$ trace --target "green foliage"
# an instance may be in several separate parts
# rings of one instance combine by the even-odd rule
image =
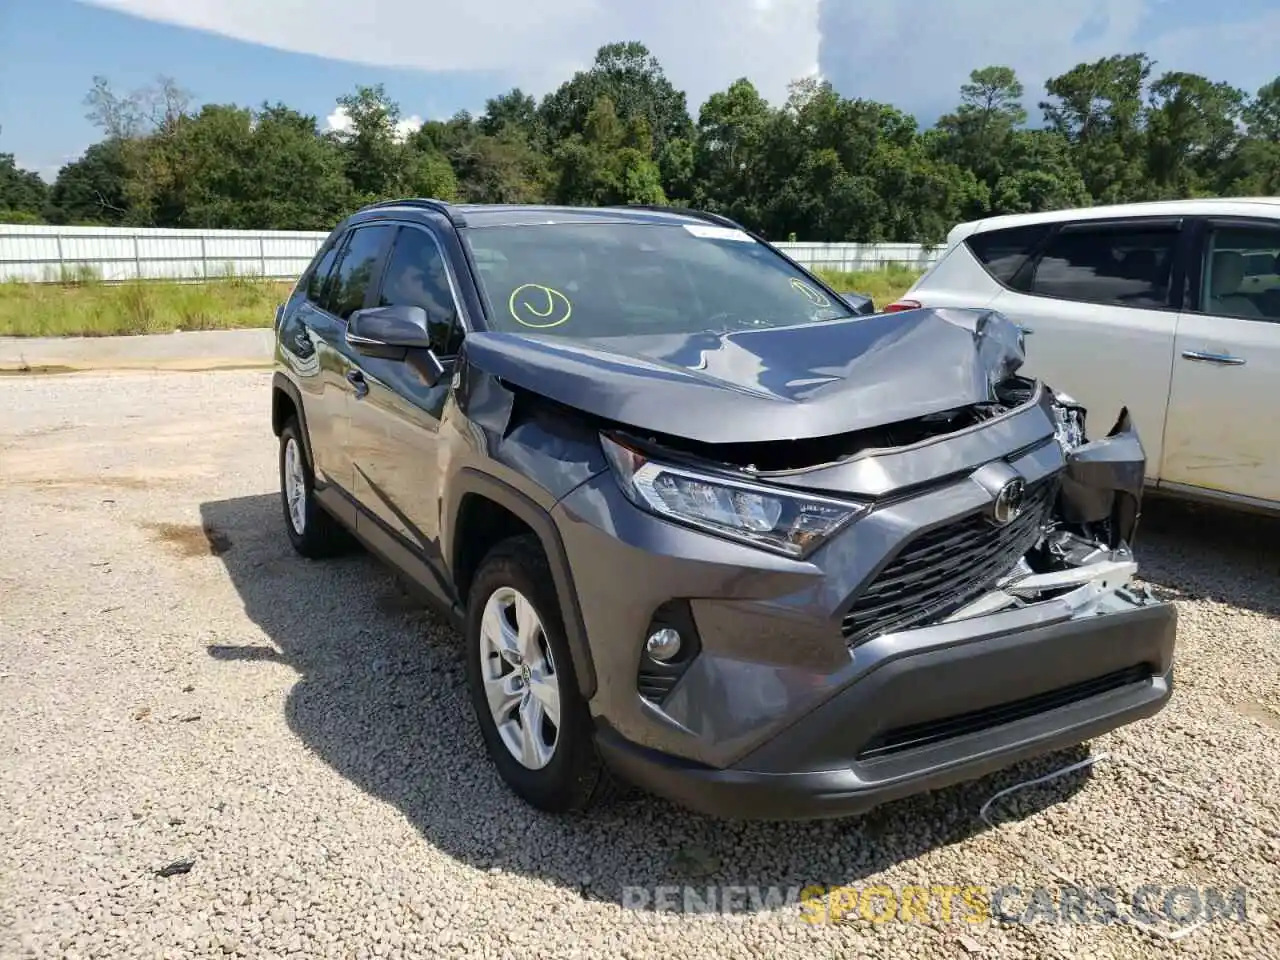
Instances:
[[[119,284],[101,284],[85,276],[62,283],[0,283],[0,336],[98,336],[171,332],[177,330],[226,329],[269,325],[275,305],[287,295],[288,284],[243,278],[194,283],[135,281]]]
[[[123,95],[99,77],[84,102],[105,138],[61,170],[53,187],[0,153],[0,220],[200,227],[326,229],[354,207],[378,198],[414,195],[464,202],[593,204],[672,203],[724,213],[767,237],[827,241],[940,241],[959,220],[1083,205],[1175,197],[1280,193],[1280,76],[1252,95],[1194,73],[1155,73],[1155,63],[1143,53],[1121,54],[1078,65],[1046,82],[1042,125],[1029,126],[1025,89],[1012,69],[998,64],[975,69],[959,91],[958,105],[927,131],[895,106],[843,96],[813,77],[792,84],[785,104],[769,105],[745,77],[709,97],[695,117],[646,46],[632,41],[601,47],[591,67],[575,74],[540,101],[517,88],[488,99],[480,116],[463,112],[407,130],[401,108],[381,85],[361,86],[338,100],[345,122],[340,130],[321,132],[315,119],[283,106],[190,105],[190,97],[169,78]]]
[[[655,147],[659,149],[670,139],[690,136],[692,131],[684,93],[675,89],[666,76],[657,60],[643,44],[636,42],[610,44],[600,48],[591,69],[578,72],[545,99],[539,108],[539,115],[552,137],[558,140],[584,131],[589,116],[601,99],[609,99],[623,125],[639,119],[644,121],[651,133]]]
[[[120,225],[130,216],[127,183],[129,173],[126,142],[119,139],[110,138],[90,146],[80,158],[62,167],[49,194],[50,220],[55,223],[80,223],[93,222],[108,225]]]
[[[17,168],[13,155],[0,152],[0,222],[33,222],[39,222],[39,215],[45,204],[48,187],[36,173]]]
[[[817,271],[818,275],[839,293],[857,293],[870,296],[878,309],[901,298],[907,290],[921,275],[921,271],[902,264],[888,264],[879,270],[848,272],[821,270]]]

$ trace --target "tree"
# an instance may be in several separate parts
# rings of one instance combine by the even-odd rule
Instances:
[[[169,77],[159,75],[153,85],[122,95],[115,92],[105,77],[95,75],[92,88],[85,98],[85,104],[89,109],[85,117],[103,129],[109,139],[128,140],[163,131],[172,130],[189,111],[192,96]]]
[[[990,66],[972,71],[969,82],[961,86],[961,103],[955,112],[941,117],[936,128],[941,135],[931,145],[932,152],[940,159],[971,170],[992,191],[1003,177],[1015,174],[1013,151],[1015,135],[1026,122],[1027,116],[1022,106],[1023,86],[1012,69],[1004,66]],[[965,211],[966,216],[981,217],[986,211],[977,207]]]
[[[1154,197],[1187,197],[1214,190],[1221,175],[1224,163],[1234,151],[1240,138],[1239,127],[1246,98],[1244,92],[1223,83],[1214,83],[1198,74],[1171,72],[1163,75],[1151,86],[1146,123],[1148,191]]]
[[[1196,195],[1280,194],[1280,76],[1250,97],[1228,84],[1185,71],[1153,75],[1154,62],[1139,52],[1078,64],[1046,84],[1043,129],[1027,129],[1023,86],[1011,68],[995,64],[974,70],[959,90],[958,105],[928,130],[895,106],[843,94],[813,76],[791,83],[785,103],[770,106],[746,77],[711,95],[691,121],[683,94],[671,84],[655,57],[639,42],[600,47],[591,68],[576,73],[539,102],[517,87],[489,98],[477,117],[466,111],[407,130],[399,106],[382,86],[361,86],[338,100],[345,121],[337,131],[321,132],[314,118],[279,104],[252,109],[230,104],[191,105],[191,97],[168,77],[123,95],[98,77],[84,102],[104,138],[61,170],[52,189],[6,156],[0,163],[0,200],[12,218],[131,224],[325,229],[357,205],[382,197],[420,195],[467,202],[605,204],[672,202],[722,213],[769,237],[835,241],[938,241],[959,220],[1104,202]]]
[[[1248,131],[1249,137],[1274,143],[1280,142],[1280,75],[1261,88],[1243,110],[1243,115]]]
[[[319,135],[316,117],[299,113],[281,104],[265,105],[249,119],[247,135],[240,155],[245,169],[236,197],[240,201],[226,211],[226,225],[245,229],[264,224],[269,229],[328,229],[353,206],[352,189],[344,174],[343,158],[330,141]],[[214,183],[200,185],[206,195],[214,195]],[[200,219],[199,207],[192,215]]]
[[[485,114],[476,122],[481,133],[492,136],[507,134],[523,139],[533,147],[541,149],[545,147],[546,131],[535,99],[518,88],[513,89],[487,101]]]
[[[712,209],[726,212],[734,209],[736,203],[758,193],[754,180],[759,176],[760,154],[771,117],[769,106],[748,79],[742,78],[733,82],[727,90],[712,94],[700,110],[693,153],[694,171],[703,188],[697,199]],[[679,184],[673,184],[679,193]]]
[[[1242,112],[1248,133],[1238,144],[1234,153],[1227,161],[1222,172],[1220,188],[1225,195],[1280,195],[1280,76],[1256,91],[1256,95],[1247,102]]]
[[[127,222],[130,214],[129,187],[129,171],[124,140],[109,138],[89,146],[80,158],[61,167],[50,193],[50,219],[56,223],[97,223],[117,225]]]
[[[1089,205],[1091,196],[1079,171],[1072,163],[1069,144],[1060,134],[1046,130],[1019,130],[1012,133],[1007,148],[1005,171],[992,186],[988,209],[990,215],[1038,212]]]
[[[371,86],[358,86],[355,92],[337,98],[348,125],[334,134],[345,163],[347,178],[360,199],[366,201],[395,195],[405,176],[407,156],[398,139],[397,126],[401,117],[399,105],[388,97],[382,83]]]
[[[641,204],[663,204],[667,201],[662,188],[661,170],[651,157],[652,147],[648,125],[639,114],[624,124],[617,114],[612,100],[604,95],[593,105],[585,120],[583,132],[570,137],[558,147],[553,157],[554,186],[553,196],[557,203],[595,205]]]
[[[410,146],[424,154],[436,153],[448,163],[455,178],[455,198],[464,202],[513,203],[539,202],[544,199],[549,176],[547,156],[536,149],[517,131],[504,124],[496,134],[481,133],[481,125],[463,110],[446,122],[433,121],[426,124],[409,141]]]
[[[46,202],[47,186],[37,173],[17,167],[13,154],[0,153],[0,222],[39,222]]]
[[[1066,73],[1048,80],[1045,88],[1053,99],[1040,103],[1047,128],[1065,137],[1071,147],[1073,161],[1083,178],[1091,196],[1098,202],[1123,202],[1139,198],[1143,193],[1144,173],[1143,93],[1154,63],[1144,53],[1110,56],[1091,63],[1078,65]]]
[[[685,95],[671,84],[658,61],[643,44],[636,42],[610,44],[599,48],[592,68],[580,71],[544,99],[538,111],[552,138],[561,139],[582,131],[589,113],[603,97],[610,100],[619,119],[625,124],[635,118],[643,118],[652,134],[654,150],[660,151],[669,139],[692,137],[692,124],[687,109]]]

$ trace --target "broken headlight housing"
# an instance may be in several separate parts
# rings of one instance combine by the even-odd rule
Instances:
[[[622,491],[635,505],[652,513],[714,534],[796,558],[806,556],[867,508],[862,504],[798,494],[653,460],[637,449],[603,433],[600,441]]]
[[[1055,436],[1065,452],[1070,452],[1085,444],[1087,440],[1085,427],[1086,411],[1075,399],[1064,393],[1054,393],[1052,407],[1056,423]]]

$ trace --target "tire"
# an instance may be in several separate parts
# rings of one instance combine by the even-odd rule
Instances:
[[[352,546],[352,538],[336,519],[320,506],[314,497],[314,475],[296,416],[289,419],[281,431],[279,439],[279,466],[281,501],[286,532],[294,549],[301,555],[310,559],[319,559],[347,552]],[[300,498],[295,510],[291,508],[291,491],[298,491]],[[296,479],[291,485],[290,474],[295,472]]]
[[[560,814],[582,811],[615,798],[620,790],[599,756],[593,737],[594,726],[578,685],[564,631],[562,615],[548,562],[536,536],[526,535],[511,538],[496,545],[481,563],[470,589],[464,633],[468,684],[475,713],[489,755],[503,780],[522,800],[543,811]],[[540,626],[522,649],[532,653],[516,665],[495,651],[493,626],[485,633],[486,610],[502,611],[520,626],[522,609],[517,597],[527,602]],[[541,756],[538,747],[528,748],[531,739],[546,751],[551,714],[545,705],[547,677],[554,677],[560,716],[548,757]],[[487,693],[499,676],[509,685],[503,689],[507,720],[501,731]],[[542,718],[534,737],[525,738],[524,718]],[[517,628],[502,634],[520,647]],[[525,668],[522,680],[511,681]]]

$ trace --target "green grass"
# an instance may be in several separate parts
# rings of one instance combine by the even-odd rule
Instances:
[[[918,270],[895,264],[879,270],[855,272],[843,272],[820,270],[816,271],[821,278],[840,292],[855,292],[871,296],[877,309],[882,309],[888,304],[900,298],[922,273]]]
[[[0,336],[104,336],[128,334],[166,333],[181,330],[211,330],[270,326],[276,305],[283,300],[292,284],[248,278],[235,278],[196,283],[157,281],[132,281],[110,285],[86,277],[53,283],[0,283]]]
[[[270,326],[276,305],[286,297],[290,283],[233,277],[202,282],[133,281],[116,284],[102,283],[85,274],[64,277],[56,283],[0,283],[0,336],[101,336],[171,332],[179,330],[212,330]],[[882,270],[847,273],[820,271],[821,277],[842,292],[854,291],[872,296],[878,309],[898,298],[919,275],[918,271],[892,265]]]

